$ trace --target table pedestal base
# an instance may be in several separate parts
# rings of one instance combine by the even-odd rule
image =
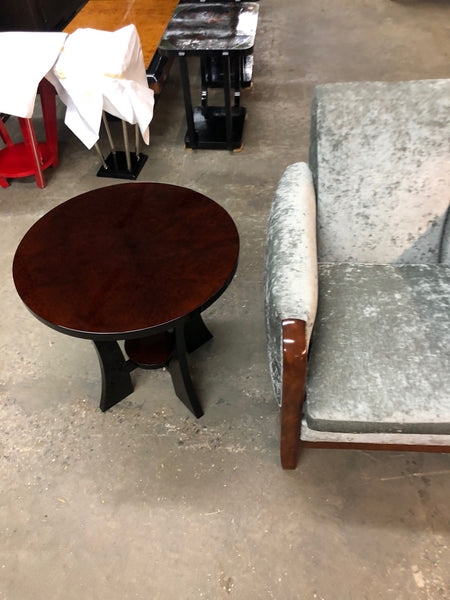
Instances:
[[[195,107],[193,110],[193,117],[196,136],[194,143],[190,140],[189,132],[186,133],[185,140],[185,148],[211,149],[238,150],[242,149],[242,140],[246,111],[245,107],[233,107],[231,113],[231,145],[227,140],[227,116],[225,107],[207,106],[209,107]]]
[[[199,315],[192,316],[189,320],[178,325],[173,331],[165,332],[144,338],[125,341],[125,350],[130,360],[126,360],[117,342],[113,341],[94,341],[99,358],[102,375],[102,391],[100,403],[100,410],[106,411],[132,393],[133,387],[130,374],[135,368],[152,369],[166,367],[170,373],[176,394],[179,398],[197,418],[203,416],[203,411],[191,379],[187,358],[187,354],[192,352],[213,337]]]

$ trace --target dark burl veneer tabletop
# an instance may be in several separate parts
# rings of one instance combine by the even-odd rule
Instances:
[[[126,183],[93,190],[66,201],[46,214],[29,230],[18,247],[13,264],[14,281],[20,297],[36,317],[58,330],[80,337],[95,339],[131,339],[168,328],[168,324],[196,310],[203,310],[218,298],[230,282],[236,269],[239,247],[238,233],[232,219],[224,209],[207,197],[192,190],[172,185],[155,183]]]

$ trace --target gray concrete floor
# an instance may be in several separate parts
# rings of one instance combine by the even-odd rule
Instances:
[[[138,180],[168,182],[193,188],[221,203],[237,222],[242,244],[239,269],[230,288],[204,315],[215,338],[190,357],[193,377],[206,412],[197,422],[174,395],[168,372],[134,372],[135,393],[105,414],[99,411],[100,371],[92,343],[64,336],[45,327],[28,313],[14,291],[10,267],[16,246],[29,227],[48,210],[75,194],[112,183],[95,177],[99,161],[60,122],[60,167],[46,172],[47,187],[39,191],[32,178],[17,180],[0,193],[1,244],[0,386],[0,599],[5,600],[155,599],[168,600],[214,599],[347,600],[450,598],[450,455],[350,451],[304,450],[296,472],[283,472],[278,462],[279,414],[274,402],[267,369],[262,298],[263,249],[269,205],[278,179],[288,164],[307,158],[310,102],[315,84],[332,81],[417,79],[449,77],[450,6],[447,0],[262,0],[255,56],[254,88],[243,92],[243,103],[249,110],[242,153],[214,151],[187,152],[182,148],[185,125],[178,71],[175,67],[156,107],[147,162]]]

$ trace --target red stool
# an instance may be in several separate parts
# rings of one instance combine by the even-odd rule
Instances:
[[[57,143],[57,129],[55,88],[44,78],[40,83],[38,89],[40,94],[46,141],[37,143],[31,119],[18,117],[24,143],[13,144],[4,124],[0,119],[0,136],[6,145],[0,152],[0,186],[6,189],[9,185],[6,179],[34,175],[39,188],[46,187],[42,171],[50,166],[57,166],[58,162]]]

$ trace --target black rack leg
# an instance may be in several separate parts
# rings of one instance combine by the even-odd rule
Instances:
[[[224,85],[225,116],[226,120],[226,144],[228,150],[232,150],[232,113],[230,95],[231,91],[230,70],[230,57],[228,52],[224,52],[222,55],[223,59]]]

